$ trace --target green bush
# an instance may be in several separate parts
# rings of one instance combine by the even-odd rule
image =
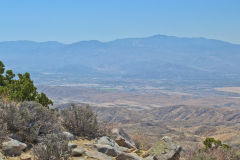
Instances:
[[[22,74],[18,74],[18,78],[15,78],[15,75],[12,70],[7,70],[5,73],[5,68],[4,64],[0,61],[0,98],[5,100],[8,101],[22,102],[27,101],[35,101],[41,104],[46,107],[53,104],[53,103],[44,93],[40,93],[40,95],[37,91],[37,88],[35,87],[33,82],[30,77],[30,74],[28,73]]]
[[[214,148],[223,147],[225,149],[231,149],[229,148],[231,147],[226,144],[221,144],[223,143],[219,140],[215,140],[214,138],[206,138],[203,142],[204,146],[205,147],[199,150],[202,151],[203,151]]]
[[[94,138],[101,135],[101,129],[99,124],[97,121],[97,117],[93,112],[89,106],[85,107],[72,105],[72,106],[66,109],[61,111],[62,123],[63,125],[68,131],[77,136],[87,137],[90,138]]]

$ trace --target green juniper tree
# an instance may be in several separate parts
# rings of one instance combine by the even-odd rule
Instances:
[[[4,77],[3,74],[5,70],[5,68],[4,64],[0,61],[0,86],[4,85],[3,84]]]
[[[7,70],[5,73],[5,68],[4,64],[0,61],[0,97],[5,99],[8,100],[19,102],[28,101],[35,101],[41,104],[46,107],[53,104],[53,102],[43,93],[39,93],[37,92],[37,88],[35,87],[33,82],[30,77],[30,73],[26,72],[25,74],[18,74],[18,77],[16,78],[15,79],[15,75],[12,70]]]

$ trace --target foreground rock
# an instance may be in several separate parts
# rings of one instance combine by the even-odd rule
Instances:
[[[104,136],[102,137],[101,137],[97,139],[96,139],[95,143],[98,144],[108,145],[114,147],[117,145],[118,146],[115,142],[115,141],[110,138],[111,137]]]
[[[180,158],[180,153],[182,149],[182,148],[174,143],[170,137],[165,136],[165,137],[161,138],[163,139],[157,143],[152,147],[148,153],[149,155],[150,156],[145,159],[147,160],[179,160]]]
[[[106,136],[105,136],[96,140],[95,144],[93,146],[100,152],[112,157],[116,157],[116,160],[141,160],[141,159],[138,155],[134,153],[129,153],[131,152],[129,148],[119,146],[115,141]]]
[[[92,150],[94,151],[87,151],[86,154],[89,158],[94,158],[100,160],[112,160],[112,158],[100,152],[96,151]]]
[[[122,147],[118,145],[115,141],[106,136],[104,136],[96,140],[95,144],[93,146],[100,152],[108,155],[114,157],[116,157],[123,152],[129,153],[131,151],[128,148]]]
[[[74,148],[72,151],[72,156],[81,156],[85,153],[85,149],[81,147],[76,147],[78,148]]]
[[[3,143],[2,145],[2,149],[5,155],[10,156],[20,155],[22,152],[27,146],[26,144],[16,140],[9,138],[8,141]]]
[[[69,140],[75,140],[76,139],[74,135],[69,132],[63,132],[63,135]]]
[[[23,154],[20,156],[20,160],[31,160],[32,158],[33,157],[29,154]]]
[[[132,153],[123,153],[119,154],[116,158],[116,160],[142,160],[142,158],[138,157],[136,154]]]
[[[4,156],[0,151],[0,160],[4,160],[5,157]]]
[[[110,138],[106,136],[104,136],[96,140],[96,144],[107,145],[108,145],[118,150],[118,151],[125,152],[130,152],[130,150],[128,148],[119,146],[115,141]]]
[[[109,156],[116,157],[120,152],[116,149],[115,148],[108,145],[96,144],[95,143],[94,147],[97,148],[98,151],[105,154]]]
[[[136,149],[136,146],[134,142],[128,135],[129,134],[126,134],[124,130],[120,128],[115,128],[111,130],[111,135],[118,145],[124,147],[131,149],[132,148]]]
[[[70,142],[68,143],[68,147],[71,151],[73,148],[77,148],[77,144],[73,143],[74,142]]]

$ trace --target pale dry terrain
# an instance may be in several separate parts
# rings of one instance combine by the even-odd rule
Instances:
[[[94,106],[105,107],[127,107],[132,108],[147,109],[156,108],[175,105],[187,105],[203,107],[216,107],[214,108],[225,107],[238,108],[240,105],[240,96],[224,95],[215,93],[215,89],[206,89],[202,91],[195,91],[197,95],[192,93],[186,92],[175,91],[160,89],[145,89],[143,93],[143,91],[128,91],[112,89],[91,88],[87,87],[77,86],[38,86],[39,90],[45,92],[50,98],[54,100],[56,106],[57,105],[68,103],[87,103]]]
[[[240,87],[225,87],[221,88],[216,88],[217,91],[221,91],[225,92],[236,93],[240,94]]]
[[[219,89],[216,92],[214,88],[212,88],[192,92],[182,92],[179,90],[166,90],[163,88],[157,88],[148,87],[143,91],[126,91],[122,90],[94,88],[79,86],[39,86],[40,90],[46,92],[55,102],[55,106],[61,108],[68,107],[72,103],[87,103],[93,106],[94,111],[98,114],[98,118],[111,124],[124,127],[130,135],[134,135],[134,137],[140,137],[140,141],[146,145],[150,145],[165,135],[171,136],[186,148],[193,145],[200,145],[205,137],[214,137],[223,141],[223,142],[235,147],[240,147],[240,99],[237,94],[230,94],[226,93],[231,89],[236,91],[240,87]]]

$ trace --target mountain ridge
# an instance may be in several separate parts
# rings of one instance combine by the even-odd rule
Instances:
[[[40,75],[44,72],[51,72],[57,74],[62,74],[74,76],[76,78],[80,76],[96,78],[101,77],[111,77],[151,79],[171,79],[175,77],[180,80],[187,79],[216,79],[221,79],[226,78],[235,79],[240,76],[239,66],[240,54],[240,45],[213,39],[199,38],[192,38],[158,35],[142,38],[134,38],[118,39],[107,42],[103,42],[95,40],[85,41],[81,41],[69,44],[65,44],[54,41],[46,42],[22,41],[4,42],[0,42],[0,59],[13,68],[17,69],[21,72],[30,67],[30,72]]]
[[[213,39],[215,38],[198,37],[197,36],[195,37],[176,36],[160,34],[156,34],[149,36],[137,37],[133,37],[127,38],[129,37],[123,38],[117,38],[112,40],[104,41],[99,40],[95,39],[89,40],[82,40],[69,43],[65,43],[58,41],[54,40],[44,41],[26,40],[16,40],[0,41],[0,45],[1,43],[18,42],[22,42],[39,43],[37,44],[46,43],[52,43],[52,42],[64,45],[70,45],[83,42],[89,42],[93,41],[103,43],[108,43],[121,40],[125,40],[142,39],[154,38],[165,37],[170,38],[187,39],[198,39],[216,41],[220,42],[227,43],[234,45],[240,45],[240,44],[227,41],[223,40]]]

